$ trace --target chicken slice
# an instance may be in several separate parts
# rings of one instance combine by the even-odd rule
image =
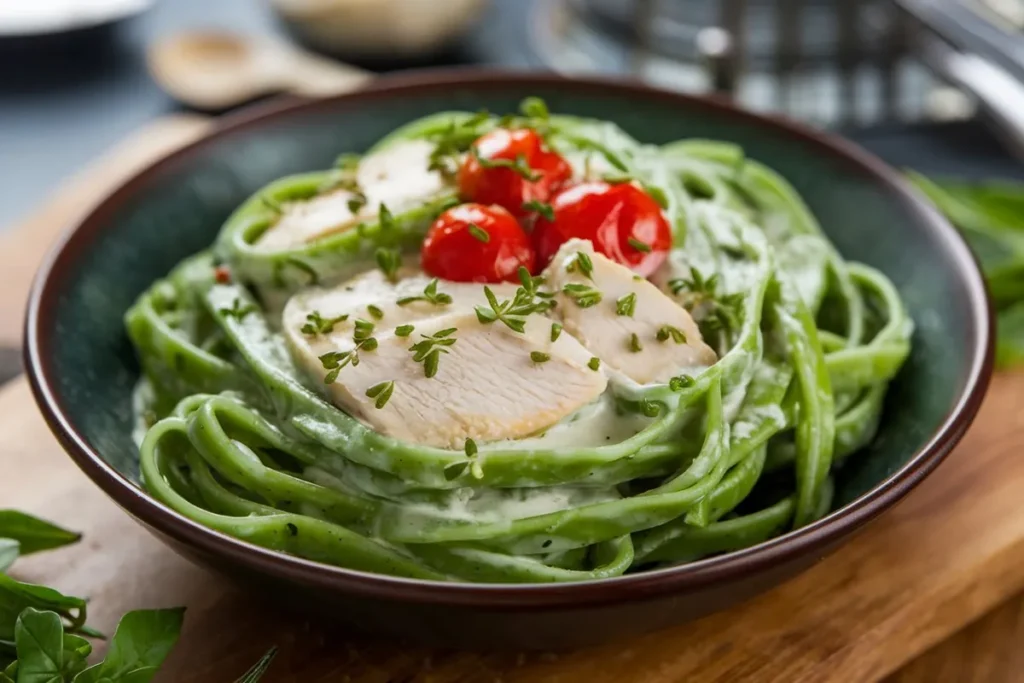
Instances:
[[[651,283],[595,251],[589,241],[576,239],[565,242],[545,272],[548,285],[558,292],[554,315],[559,317],[566,330],[609,366],[638,383],[664,382],[682,370],[707,367],[717,360],[716,354],[702,339],[699,329],[689,313]],[[587,293],[578,288],[589,288],[600,295],[600,301],[588,307],[586,298],[577,303],[577,296]],[[578,262],[581,252],[593,268],[588,276]],[[566,285],[577,289],[575,297],[564,289]]]
[[[282,203],[281,217],[257,239],[256,246],[269,250],[277,250],[297,246],[331,234],[347,230],[362,222],[376,219],[381,203],[386,205],[393,214],[401,213],[439,195],[445,189],[445,182],[440,173],[428,169],[434,145],[422,139],[394,144],[362,159],[356,172],[356,184],[365,195],[366,202],[354,213],[348,203],[357,196],[348,189],[333,190],[305,200]]]
[[[325,368],[321,355],[355,350],[359,363],[347,362],[326,389],[332,402],[379,433],[419,444],[460,449],[468,437],[481,442],[523,438],[547,428],[599,398],[608,384],[604,371],[590,368],[591,353],[567,333],[551,341],[552,320],[536,314],[527,316],[524,333],[515,332],[500,322],[481,324],[472,308],[485,302],[482,285],[441,282],[437,290],[450,295],[453,303],[441,306],[419,301],[401,307],[394,303],[396,291],[421,294],[427,278],[415,276],[394,286],[371,273],[333,290],[297,294],[285,308],[284,331],[299,365],[312,377],[323,383],[332,368]],[[441,348],[434,377],[425,377],[425,361],[416,361],[410,347],[446,330],[454,330],[439,338],[455,341]],[[307,334],[301,330],[315,305],[323,318],[351,315],[324,334]],[[364,330],[372,322],[375,349],[355,348],[356,317]],[[389,399],[377,409],[377,396],[367,396],[367,390],[386,382],[394,382]],[[391,287],[389,295],[375,299],[385,316],[377,320],[366,314],[367,296],[376,296]],[[510,296],[506,286],[491,287],[499,298]],[[414,325],[407,337],[397,335],[401,325]]]

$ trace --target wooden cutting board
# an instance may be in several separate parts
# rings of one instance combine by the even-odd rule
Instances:
[[[282,649],[265,683],[341,681],[443,683],[560,681],[666,683],[673,681],[728,682],[879,681],[1024,588],[1024,510],[1020,503],[1024,480],[1024,377],[1022,373],[998,376],[974,428],[945,464],[897,507],[807,573],[743,605],[687,625],[598,648],[558,654],[483,655],[356,640],[280,610],[176,556],[112,504],[64,455],[38,415],[23,379],[0,389],[0,506],[23,508],[85,533],[82,544],[18,561],[14,574],[21,579],[50,584],[72,594],[89,596],[93,624],[109,632],[119,615],[132,608],[185,605],[188,609],[183,637],[158,680],[219,683],[233,680],[273,644]],[[55,233],[109,186],[158,150],[166,150],[198,135],[209,124],[198,117],[177,118],[159,121],[72,183],[23,229],[0,236],[0,272],[28,275]],[[17,343],[26,283],[16,281],[0,299],[0,343]],[[915,680],[967,680],[961,677],[929,677],[928,670]]]

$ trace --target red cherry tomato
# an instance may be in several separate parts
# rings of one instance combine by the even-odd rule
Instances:
[[[524,203],[532,201],[547,202],[551,196],[572,174],[572,168],[561,155],[544,147],[541,137],[532,129],[497,129],[478,138],[473,144],[477,156],[471,150],[459,170],[458,180],[461,197],[468,201],[502,206],[519,219],[530,212],[522,208]],[[534,179],[528,179],[520,172],[506,165],[518,159],[524,171],[527,166]],[[488,166],[492,162],[507,164],[502,166]]]
[[[672,241],[671,229],[658,204],[650,195],[633,183],[610,184],[602,181],[582,183],[560,191],[551,201],[555,220],[549,221],[542,217],[538,218],[533,232],[539,265],[544,267],[551,259],[562,244],[572,238],[588,239],[597,251],[647,278],[666,260]]]
[[[442,213],[429,230],[424,241],[421,254],[424,270],[433,277],[462,282],[487,282],[518,281],[517,273],[520,266],[524,266],[532,273],[534,269],[535,257],[529,238],[515,218],[502,207],[471,203],[457,206]]]

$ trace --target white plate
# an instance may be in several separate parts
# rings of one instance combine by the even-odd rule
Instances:
[[[152,4],[154,0],[0,0],[0,37],[27,36],[58,33],[108,24],[142,12]]]

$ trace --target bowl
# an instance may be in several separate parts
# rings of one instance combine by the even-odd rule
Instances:
[[[809,567],[914,488],[942,461],[966,431],[981,403],[992,366],[992,321],[981,274],[965,243],[939,213],[881,161],[837,137],[738,110],[718,101],[681,95],[623,81],[487,72],[447,72],[389,78],[363,91],[330,99],[273,105],[228,119],[215,132],[149,166],[105,198],[57,246],[38,275],[27,312],[25,360],[35,397],[56,437],[83,471],[124,509],[184,555],[236,577],[293,606],[327,614],[360,630],[462,648],[561,648],[611,639],[691,619],[751,597]],[[527,95],[543,96],[554,111],[611,119],[643,141],[658,143],[685,137],[709,137],[740,143],[751,157],[771,165],[794,184],[844,256],[878,267],[894,281],[917,325],[912,355],[891,387],[878,437],[838,473],[834,511],[815,523],[755,547],[685,565],[592,582],[551,585],[490,585],[424,582],[351,571],[269,551],[207,529],[157,502],[139,487],[137,452],[131,438],[131,392],[139,370],[121,318],[140,292],[179,261],[209,244],[230,212],[251,193],[277,176],[328,166],[340,151],[365,149],[379,137],[416,117],[446,109],[510,111]]]

